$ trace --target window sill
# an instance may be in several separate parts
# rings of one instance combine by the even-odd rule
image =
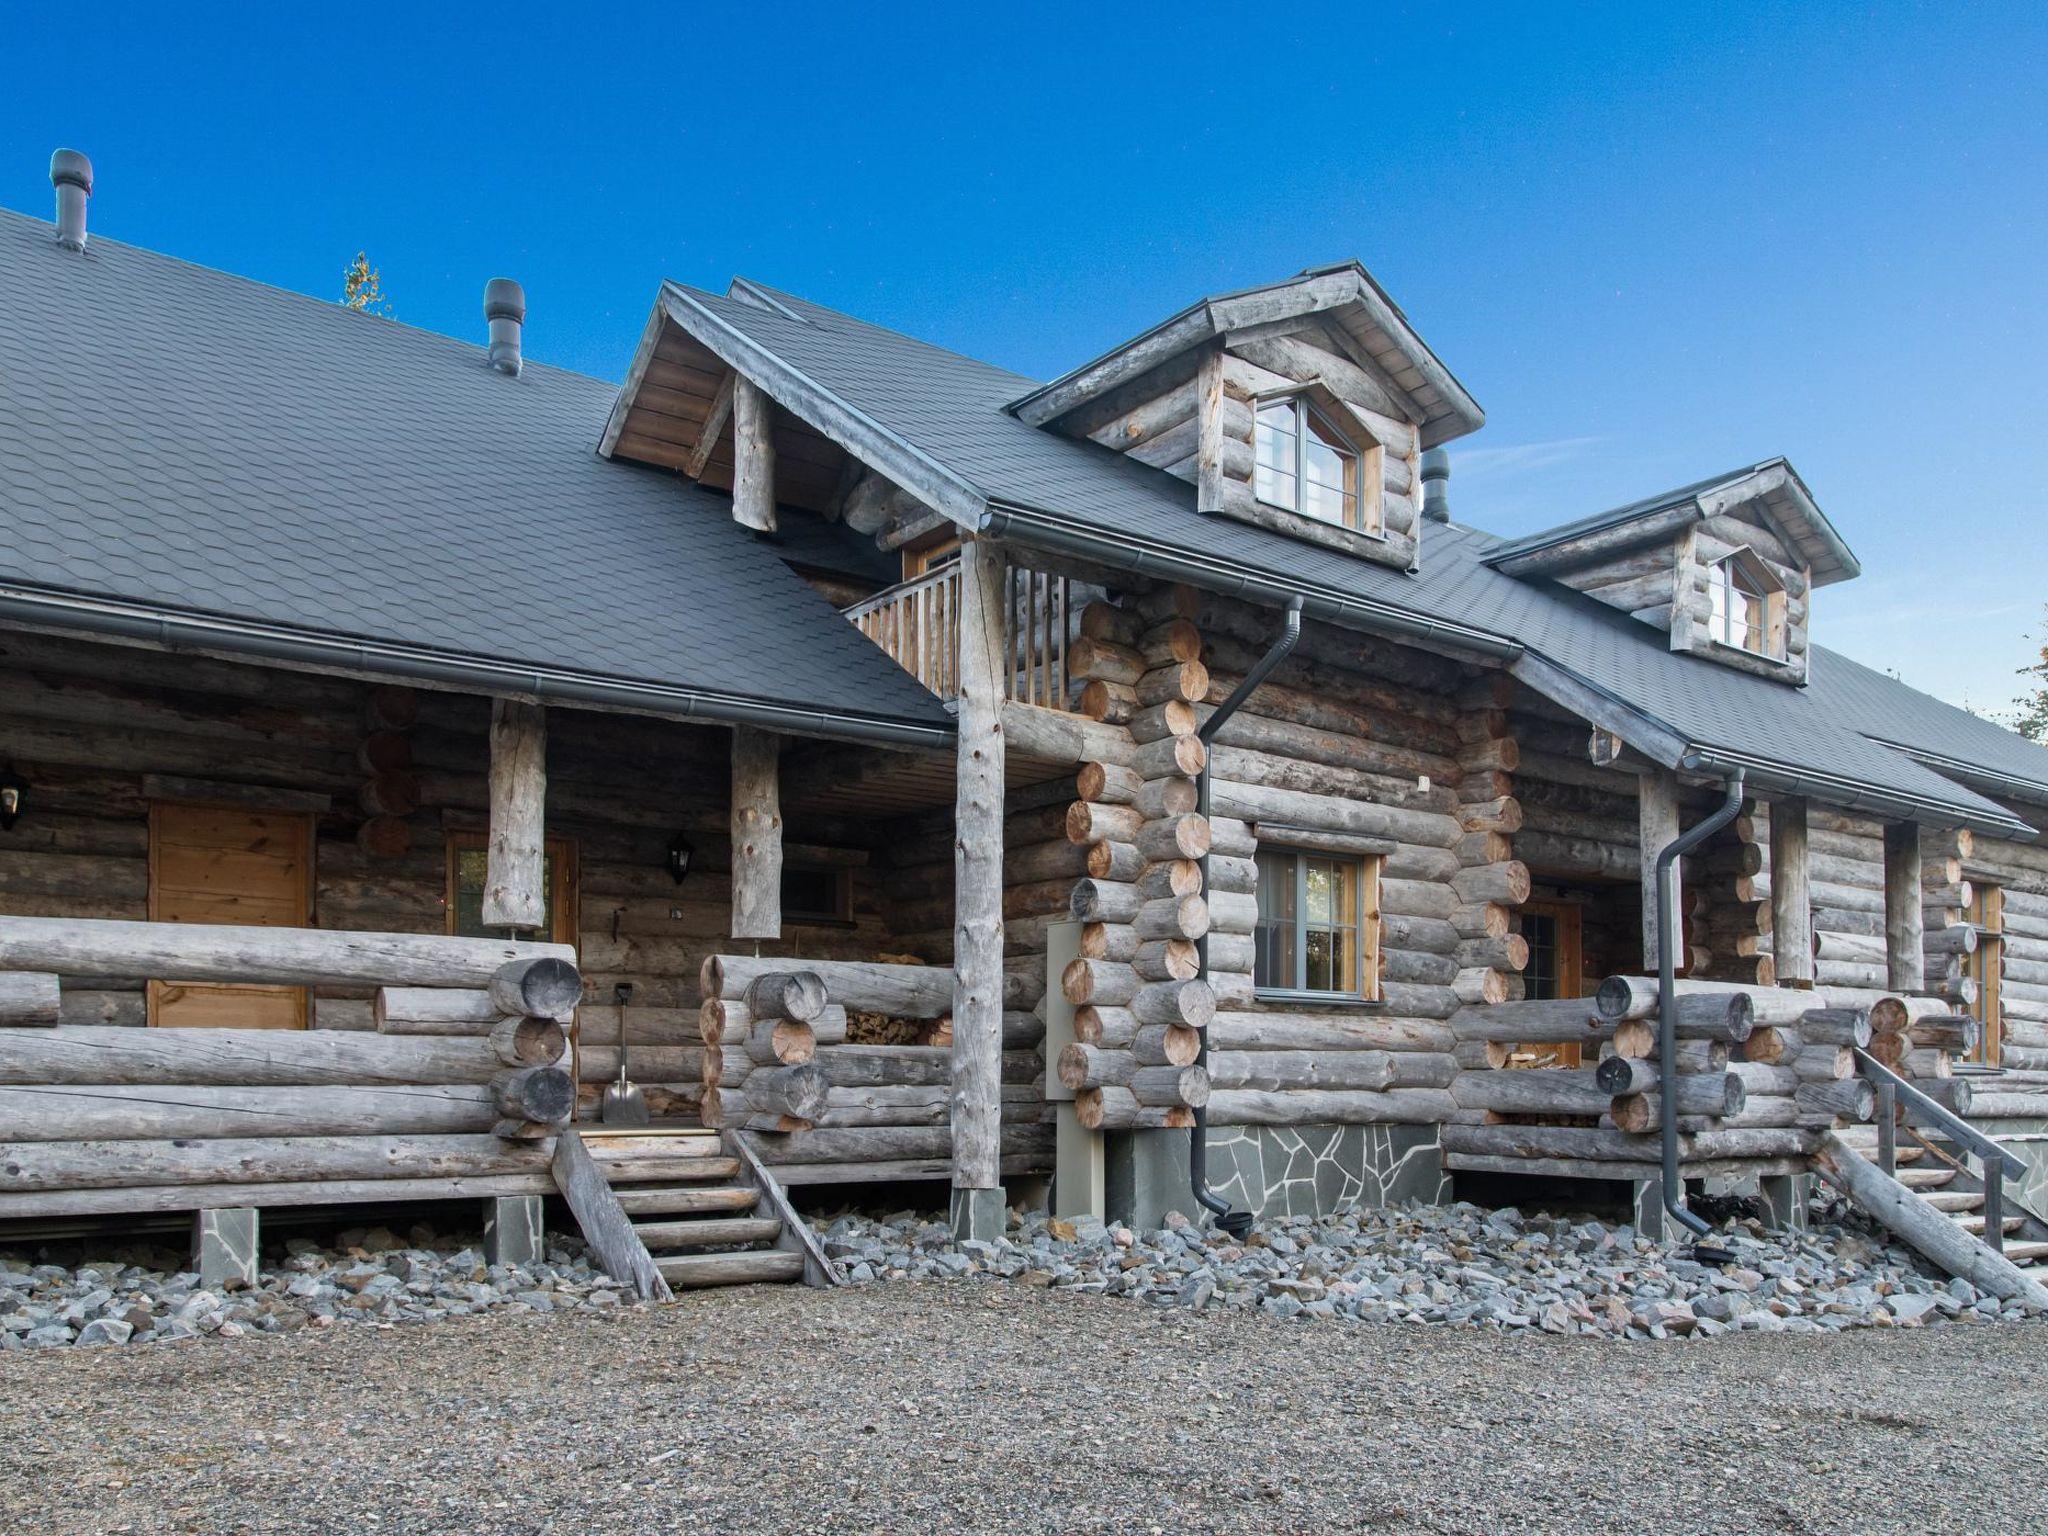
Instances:
[[[1224,517],[1314,544],[1384,564],[1394,560],[1406,561],[1407,555],[1398,550],[1385,530],[1371,532],[1323,521],[1284,507],[1248,496],[1247,489],[1240,481],[1232,489],[1237,493],[1211,515]]]
[[[1739,658],[1749,663],[1793,674],[1798,671],[1798,666],[1788,657],[1758,651],[1709,636],[1708,643],[1712,651],[1723,653],[1732,658]]]
[[[1256,989],[1253,1000],[1261,1004],[1279,1004],[1297,1008],[1307,1006],[1336,1011],[1359,1012],[1386,1012],[1390,1005],[1384,1001],[1352,995],[1312,991],[1273,989]]]

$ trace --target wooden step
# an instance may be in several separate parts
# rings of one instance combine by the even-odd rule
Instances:
[[[578,1121],[575,1127],[586,1142],[592,1145],[593,1155],[599,1155],[599,1143],[615,1143],[620,1141],[659,1140],[663,1145],[705,1143],[715,1150],[723,1145],[720,1133],[697,1126],[663,1125],[609,1125]]]
[[[636,1223],[634,1229],[650,1252],[690,1247],[732,1246],[773,1242],[782,1230],[781,1221],[771,1217],[734,1217],[730,1218]]]
[[[674,1257],[657,1257],[654,1263],[670,1285],[677,1289],[753,1283],[788,1283],[801,1281],[804,1271],[804,1256],[798,1252],[769,1249]]]
[[[2004,1257],[2016,1264],[2029,1264],[2048,1258],[2048,1241],[2025,1241],[2003,1244]]]
[[[629,1215],[685,1215],[705,1213],[726,1213],[750,1211],[759,1201],[759,1192],[751,1187],[720,1186],[708,1188],[628,1188],[614,1191],[619,1204]]]
[[[739,1172],[739,1162],[734,1157],[717,1157],[641,1158],[628,1161],[610,1161],[599,1159],[597,1164],[608,1182],[614,1186],[658,1182],[702,1181],[731,1179]]]
[[[1921,1196],[1925,1201],[1936,1209],[1944,1212],[1953,1213],[1975,1210],[1982,1206],[1984,1197],[1982,1192],[1952,1191],[1937,1190]]]
[[[1955,1169],[1943,1168],[1901,1169],[1897,1175],[1898,1181],[1908,1189],[1921,1190],[1939,1187],[1953,1181],[1955,1177]]]
[[[1960,1228],[1981,1236],[1987,1229],[1987,1220],[1981,1213],[1972,1215],[1959,1215],[1952,1218]],[[2018,1215],[2002,1217],[2001,1227],[2004,1232],[2012,1232],[2020,1230],[2025,1224],[2025,1217]]]

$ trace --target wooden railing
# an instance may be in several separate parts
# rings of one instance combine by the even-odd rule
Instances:
[[[948,700],[958,695],[960,573],[957,563],[888,588],[843,610],[850,621],[937,696]],[[1069,708],[1068,647],[1074,617],[1067,578],[1013,566],[1005,572],[1008,668],[1006,698],[1060,711]]]

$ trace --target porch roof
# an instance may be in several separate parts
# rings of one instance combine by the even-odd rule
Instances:
[[[750,719],[808,733],[934,743],[952,734],[949,713],[788,568],[778,549],[733,524],[727,499],[665,472],[599,460],[591,450],[616,393],[608,383],[530,361],[516,379],[491,371],[480,347],[95,236],[85,254],[60,249],[47,223],[0,209],[0,512],[0,618],[397,675],[410,665],[451,685],[710,719]]]

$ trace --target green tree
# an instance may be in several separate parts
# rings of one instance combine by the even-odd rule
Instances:
[[[391,307],[381,288],[379,271],[368,264],[366,252],[359,251],[345,272],[342,305],[352,310],[387,317],[391,315]]]
[[[2038,661],[2018,670],[2018,675],[2032,680],[2029,690],[2020,698],[2010,723],[2014,729],[2034,741],[2048,743],[2048,624],[2044,624],[2044,632],[2035,637],[2042,641]]]

